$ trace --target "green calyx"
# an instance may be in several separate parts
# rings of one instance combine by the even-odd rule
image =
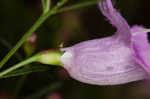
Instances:
[[[43,51],[45,52],[40,52],[42,53],[38,54],[38,60],[37,61],[43,64],[54,65],[62,65],[61,60],[62,59],[60,59],[63,53],[64,52],[58,51]]]
[[[10,72],[11,72],[19,68],[31,63],[35,62],[39,62],[43,64],[54,65],[58,65],[62,66],[61,59],[60,59],[63,53],[63,52],[56,50],[58,51],[54,51],[50,50],[49,51],[45,51],[35,55],[17,64],[13,66],[12,66],[9,68],[1,72],[0,73],[0,77],[1,77],[9,73]]]

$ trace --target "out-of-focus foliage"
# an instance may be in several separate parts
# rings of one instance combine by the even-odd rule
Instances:
[[[123,99],[150,99],[149,88],[149,82],[144,82],[140,81],[123,85],[115,86],[99,86],[84,84],[74,80],[69,77],[65,70],[59,67],[48,66],[50,67],[42,72],[38,72],[30,74],[25,80],[25,83],[19,95],[18,99],[22,99],[27,98],[36,94],[41,94],[37,99],[48,99],[55,92],[60,95],[62,99]],[[64,12],[60,14],[55,15],[51,17],[35,32],[37,35],[37,44],[35,53],[46,49],[57,48],[63,42],[65,47],[70,46],[79,42],[96,38],[100,38],[105,37],[111,35],[115,30],[105,19],[97,7],[96,5],[76,10]],[[23,36],[26,31],[36,20],[39,16],[42,11],[41,7],[40,0],[0,0],[0,58],[1,60],[4,56],[19,39]],[[114,3],[123,15],[128,21],[130,25],[135,24],[142,24],[146,27],[150,27],[150,13],[148,13],[150,8],[149,4],[150,2],[149,0],[114,0]],[[20,80],[20,75],[19,77],[15,77],[8,79],[1,79],[0,82],[0,99],[12,99],[10,98],[1,98],[5,96],[9,97],[13,96],[16,85],[19,78]],[[6,65],[5,68],[13,65],[20,61],[15,54],[11,59]],[[76,4],[82,2],[91,1],[93,0],[71,0],[64,6],[66,7],[70,5]],[[26,56],[22,46],[17,53],[24,59]],[[42,70],[38,68],[39,64],[35,63],[33,67],[34,69],[37,65],[38,70]],[[59,0],[52,0],[52,6]],[[42,66],[46,68],[49,67],[44,65],[40,65],[40,67]],[[62,85],[57,86],[55,81]],[[53,85],[57,87],[52,88]],[[8,42],[3,42],[3,40]]]

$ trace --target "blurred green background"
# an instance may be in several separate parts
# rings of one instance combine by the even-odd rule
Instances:
[[[146,81],[140,81],[122,85],[114,86],[98,86],[85,84],[72,79],[67,73],[64,69],[57,67],[43,65],[36,63],[32,66],[40,66],[49,67],[49,70],[47,71],[37,73],[33,73],[29,75],[25,78],[24,84],[19,93],[18,99],[150,99],[150,82]],[[58,48],[63,41],[65,47],[70,46],[79,42],[87,40],[109,36],[113,34],[117,30],[113,27],[107,22],[105,17],[100,12],[97,5],[87,7],[76,10],[64,12],[60,14],[55,15],[49,18],[35,33],[37,36],[36,44],[34,53],[47,49]],[[0,0],[0,59],[2,59],[7,53],[16,43],[24,34],[37,19],[42,12],[40,0]],[[119,10],[126,19],[131,26],[135,24],[142,25],[148,28],[150,27],[150,12],[149,14],[150,5],[149,7],[150,1],[148,0],[114,0],[115,7]],[[16,91],[16,86],[18,86],[18,80],[22,77],[20,76],[7,79],[0,79],[0,99],[12,99]],[[15,54],[8,62],[5,66],[6,67],[12,66],[21,60],[20,58],[19,60]],[[91,1],[93,0],[70,0],[65,6],[76,4],[82,2]],[[21,47],[18,52],[21,57],[26,58],[26,54],[23,47]],[[52,0],[52,7],[58,0]]]

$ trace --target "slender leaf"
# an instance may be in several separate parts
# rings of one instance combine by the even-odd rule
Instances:
[[[29,74],[35,72],[41,72],[50,70],[51,69],[47,66],[32,66],[28,68],[24,68],[16,70],[7,74],[0,78],[0,79],[4,78],[7,78],[19,76]]]

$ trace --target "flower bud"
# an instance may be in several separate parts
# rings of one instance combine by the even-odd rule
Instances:
[[[37,38],[36,33],[35,35],[34,33],[30,36],[29,37],[24,44],[23,48],[25,52],[27,57],[31,56],[35,51],[36,47],[36,40]]]

